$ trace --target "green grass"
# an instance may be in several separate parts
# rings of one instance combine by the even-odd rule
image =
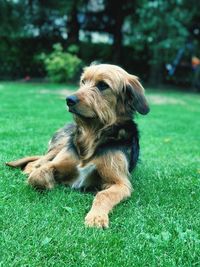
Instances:
[[[7,168],[4,162],[28,155],[40,154],[44,152],[49,139],[56,129],[72,119],[70,114],[66,112],[64,99],[55,94],[41,94],[40,89],[48,89],[53,92],[67,87],[60,85],[5,83],[0,83],[0,219],[1,243],[0,266],[4,267],[11,266],[98,266],[138,266],[200,266],[200,138],[200,96],[193,94],[171,91],[167,92],[153,91],[148,92],[150,99],[159,98],[166,100],[161,105],[151,103],[151,113],[147,116],[137,116],[136,120],[139,125],[141,136],[141,160],[133,174],[132,182],[135,191],[130,199],[118,205],[110,216],[110,226],[109,230],[89,229],[83,226],[84,217],[89,210],[93,199],[92,194],[83,194],[61,186],[56,187],[53,191],[42,193],[35,191],[25,184],[25,178],[19,170]],[[171,99],[173,103],[165,103]]]

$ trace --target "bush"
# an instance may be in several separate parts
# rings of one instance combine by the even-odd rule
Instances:
[[[78,50],[74,47],[75,46],[67,48],[69,52],[64,52],[62,47],[60,43],[53,45],[53,50],[54,51],[49,54],[48,55],[44,53],[40,54],[39,59],[42,60],[45,66],[46,71],[49,78],[52,82],[68,82],[74,80],[78,75],[83,65],[83,63],[81,59],[76,56],[73,52],[77,51]]]

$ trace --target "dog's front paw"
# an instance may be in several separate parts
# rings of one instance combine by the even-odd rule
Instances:
[[[32,186],[39,189],[51,189],[54,187],[55,183],[54,177],[53,174],[53,169],[49,166],[44,166],[46,167],[41,167],[37,169],[34,170],[30,175],[28,179],[28,183]]]
[[[35,164],[35,162],[31,162],[27,164],[23,170],[23,173],[27,175],[30,175],[31,173],[32,172],[36,169]]]
[[[107,214],[105,213],[99,213],[90,211],[86,216],[85,219],[85,225],[89,227],[106,228],[108,228],[109,224],[109,219]]]

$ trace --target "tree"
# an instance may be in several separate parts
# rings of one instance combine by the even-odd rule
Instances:
[[[3,0],[1,1],[0,2],[0,26],[1,24],[0,31],[0,36],[3,37],[9,36],[10,37],[14,37],[18,35],[23,35],[23,28],[26,23],[26,18],[22,16],[21,16],[24,12],[25,11],[24,6],[24,1],[15,2]]]
[[[125,19],[128,15],[133,14],[134,14],[136,6],[136,1],[122,0],[124,1],[118,0],[106,0],[104,1],[105,7],[105,13],[110,19],[110,24],[112,25],[107,25],[108,29],[110,26],[110,31],[113,35],[113,49],[114,53],[113,54],[113,62],[117,64],[121,62],[122,49],[123,41],[123,32],[122,30]]]
[[[136,1],[124,0],[123,1],[119,0],[104,0],[101,2],[100,9],[97,3],[96,7],[91,10],[88,8],[83,15],[84,15],[84,20],[81,26],[81,30],[93,32],[91,31],[105,32],[113,36],[113,63],[120,64],[121,60],[122,53],[123,39],[123,27],[126,17],[131,14],[135,13],[136,5]]]
[[[73,0],[71,4],[69,9],[71,10],[69,12],[68,10],[67,26],[68,40],[68,44],[77,44],[79,41],[79,35],[80,25],[78,19],[78,0]]]
[[[159,0],[155,1],[143,0],[138,7],[137,13],[139,17],[138,23],[134,29],[132,41],[133,45],[141,49],[147,48],[148,50],[144,53],[149,53],[150,57],[150,82],[154,84],[159,84],[162,80],[162,73],[163,65],[168,61],[172,61],[176,54],[179,48],[185,45],[186,41],[189,36],[189,28],[188,26],[194,14],[194,7],[196,10],[196,2],[192,9],[188,7],[188,1],[184,0],[169,0],[171,1]]]

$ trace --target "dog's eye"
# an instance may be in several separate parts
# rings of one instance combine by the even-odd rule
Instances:
[[[85,84],[85,80],[83,78],[81,81],[82,84]]]
[[[101,91],[105,90],[109,88],[108,84],[104,83],[106,82],[100,81],[99,81],[96,86],[100,91]]]

